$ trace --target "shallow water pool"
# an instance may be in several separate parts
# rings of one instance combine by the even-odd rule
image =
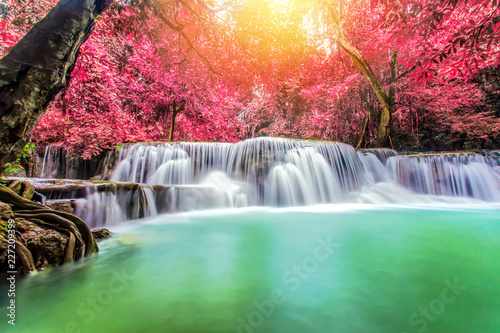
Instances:
[[[81,332],[166,332],[221,333],[225,332],[342,333],[368,332],[372,333],[433,332],[500,332],[500,217],[498,208],[457,209],[414,207],[365,207],[361,209],[339,209],[332,206],[318,206],[305,209],[255,209],[190,213],[183,215],[164,215],[151,220],[144,220],[118,229],[115,237],[100,243],[101,253],[86,260],[40,273],[18,282],[16,327],[7,326],[5,317],[0,324],[1,331],[42,333]],[[2,309],[7,304],[2,293]]]

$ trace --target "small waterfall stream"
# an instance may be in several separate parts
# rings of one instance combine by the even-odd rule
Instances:
[[[119,204],[115,193],[106,191],[100,192],[94,187],[88,185],[87,190],[87,194],[85,199],[77,200],[75,214],[83,219],[91,228],[95,228],[101,226],[103,222],[107,224],[116,224],[126,219],[125,215],[122,208]]]
[[[41,166],[34,176],[39,176],[40,178],[57,179],[79,179],[84,180],[94,178],[104,179],[108,173],[110,168],[114,163],[115,151],[106,151],[101,153],[100,155],[88,160],[74,158],[67,150],[62,147],[54,145],[48,145],[44,150],[39,152],[39,158],[41,162]]]
[[[98,197],[93,192],[77,212],[86,217],[91,211],[97,216],[107,216],[112,221],[153,216],[159,213],[214,208],[233,208],[259,205],[283,207],[334,203],[406,204],[452,201],[458,198],[489,202],[500,202],[500,166],[498,155],[484,156],[473,153],[463,154],[459,153],[398,156],[395,151],[388,149],[355,150],[352,146],[336,142],[304,141],[265,137],[245,141],[234,144],[222,143],[141,143],[124,145],[110,181],[136,186],[134,191],[119,189],[114,193],[105,194],[114,198]]]
[[[498,167],[498,159],[488,158],[475,154],[437,154],[439,155],[404,156],[388,159],[388,166],[389,173],[393,179],[405,187],[413,190],[417,193],[435,195],[468,197],[489,202],[500,202],[500,192],[499,188],[500,178],[500,170]]]

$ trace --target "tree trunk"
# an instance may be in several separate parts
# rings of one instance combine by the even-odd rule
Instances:
[[[60,91],[67,86],[81,46],[88,38],[94,26],[94,19],[110,6],[112,0],[61,0],[47,15],[28,32],[0,62],[0,173],[4,170],[7,163],[15,161],[28,141],[32,131],[50,103]]]
[[[365,138],[366,132],[367,129],[370,116],[370,113],[368,113],[366,117],[362,131],[360,138],[356,147],[356,149],[360,149],[362,145]],[[366,143],[365,146],[366,148]]]
[[[348,54],[351,59],[363,72],[381,105],[381,111],[377,118],[377,137],[374,146],[377,148],[381,148],[388,147],[389,143],[389,138],[391,134],[393,106],[394,105],[385,91],[380,84],[368,63],[362,54],[346,40],[344,36],[340,35],[337,39],[339,46]]]
[[[175,120],[178,113],[184,110],[184,106],[183,105],[179,107],[178,107],[176,103],[174,102],[172,109],[173,109],[172,115],[171,122],[169,137],[169,142],[173,142],[174,137],[175,125]]]
[[[175,108],[172,114],[170,130],[169,135],[169,142],[173,142],[175,126],[175,119],[177,114],[177,110],[176,112]]]
[[[392,116],[394,104],[386,92],[381,86],[369,64],[359,50],[349,43],[341,30],[341,24],[340,20],[342,15],[342,1],[339,1],[337,5],[330,5],[329,9],[333,24],[335,39],[337,43],[348,55],[358,68],[363,72],[381,105],[381,113],[374,118],[377,120],[377,138],[374,146],[377,148],[383,148],[388,147],[391,134],[392,120]],[[393,56],[393,61],[395,65],[395,56]],[[397,52],[394,53],[397,57]]]

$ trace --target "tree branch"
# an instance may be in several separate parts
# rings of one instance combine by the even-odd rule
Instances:
[[[218,75],[223,75],[215,70],[214,70],[207,58],[202,55],[197,48],[195,48],[191,41],[183,31],[182,28],[175,25],[163,15],[159,9],[152,3],[152,0],[144,0],[144,2],[153,12],[157,17],[161,20],[170,28],[179,34],[185,40],[191,50],[192,49],[197,53],[199,57],[205,61],[210,71]]]

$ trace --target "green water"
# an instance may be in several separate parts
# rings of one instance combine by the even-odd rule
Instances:
[[[500,211],[493,209],[438,210],[399,208],[310,212],[266,209],[157,217],[155,223],[137,225],[120,231],[114,238],[100,243],[101,252],[90,259],[32,276],[18,283],[16,328],[8,327],[3,311],[0,331],[41,333],[84,332],[191,332],[195,333],[214,332],[353,333],[357,332],[386,333],[419,332],[452,333],[471,332],[500,332]],[[6,306],[5,294],[2,294],[2,312]]]

